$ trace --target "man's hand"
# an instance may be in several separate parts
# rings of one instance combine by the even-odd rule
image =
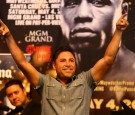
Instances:
[[[10,32],[8,28],[2,21],[1,19],[0,22],[0,36],[2,37],[6,37],[10,35]]]
[[[117,30],[118,30],[122,31],[126,29],[129,24],[127,20],[125,19],[127,15],[128,14],[123,14],[119,20],[117,21],[116,26]]]

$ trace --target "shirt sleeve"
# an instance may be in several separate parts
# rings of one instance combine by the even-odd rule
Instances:
[[[94,90],[96,87],[98,83],[95,81],[91,73],[91,69],[85,72],[83,72],[81,73],[83,78],[81,78],[87,80],[87,82],[90,88],[92,88]]]
[[[41,94],[43,87],[45,75],[44,75],[39,72],[38,77],[39,75],[38,79],[39,77],[38,81],[38,85],[35,87],[33,88],[35,89]]]

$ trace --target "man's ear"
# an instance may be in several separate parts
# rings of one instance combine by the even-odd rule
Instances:
[[[23,91],[26,96],[27,96],[27,92],[25,88],[23,88]]]
[[[55,71],[56,67],[55,69],[55,63],[53,61],[52,66]]]
[[[129,6],[127,2],[124,2],[122,5],[122,14],[128,13]]]

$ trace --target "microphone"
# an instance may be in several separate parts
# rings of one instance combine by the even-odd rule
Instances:
[[[1,103],[0,104],[0,110],[5,111],[9,111],[11,109],[9,107]]]

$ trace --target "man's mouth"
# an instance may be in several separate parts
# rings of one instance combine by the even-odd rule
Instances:
[[[62,69],[67,73],[71,73],[73,70],[69,68],[65,69]]]
[[[14,103],[16,103],[16,104],[20,102],[19,100],[15,100]]]
[[[70,33],[71,38],[77,38],[75,37],[79,38],[83,38],[94,37],[96,36],[96,32],[95,32],[92,30],[88,28],[79,28],[77,29],[73,29],[75,30],[71,31],[71,35]]]
[[[101,40],[101,36],[100,33],[97,32],[92,30],[93,29],[91,29],[87,27],[81,27],[79,28],[80,27],[76,28],[72,31],[71,30],[70,36],[70,40],[69,38],[70,42],[69,40],[71,46],[76,50],[82,48],[92,48],[96,49],[100,47]]]

